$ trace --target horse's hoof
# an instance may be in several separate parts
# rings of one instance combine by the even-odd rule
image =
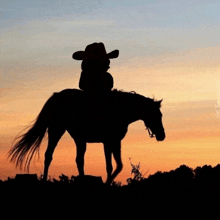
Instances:
[[[105,183],[105,184],[110,186],[112,182],[112,181],[107,180]]]

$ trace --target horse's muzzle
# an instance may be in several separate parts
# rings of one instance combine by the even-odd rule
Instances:
[[[165,138],[166,137],[165,133],[160,134],[156,135],[156,140],[159,141],[163,141]]]

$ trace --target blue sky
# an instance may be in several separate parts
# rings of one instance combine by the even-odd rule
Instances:
[[[26,82],[31,81],[33,86],[35,80],[46,78],[50,81],[55,78],[59,80],[70,77],[79,77],[80,71],[80,63],[71,59],[72,53],[78,50],[83,50],[89,44],[95,42],[104,42],[108,52],[118,48],[120,52],[119,58],[112,61],[111,66],[113,71],[117,71],[128,68],[134,70],[135,68],[144,67],[149,68],[164,65],[171,65],[178,61],[179,65],[188,66],[204,64],[207,59],[207,66],[211,66],[216,65],[220,42],[220,17],[219,13],[220,5],[220,1],[176,1],[156,1],[152,0],[148,1],[132,1],[128,0],[112,1],[91,1],[49,0],[43,1],[35,0],[29,1],[25,0],[15,1],[12,0],[8,1],[1,1],[1,69],[2,71],[0,84],[2,88],[9,88],[19,86],[19,82]],[[64,72],[61,76],[60,72],[65,68],[73,71],[71,74]],[[149,75],[153,79],[155,74]],[[184,61],[188,63],[180,63]],[[47,74],[45,77],[45,70]]]
[[[135,57],[149,57],[195,48],[219,46],[220,31],[219,26],[220,17],[219,15],[220,3],[216,1],[121,1],[72,1],[68,0],[60,1],[55,0],[41,1],[36,0],[30,1],[11,1],[1,1],[1,36],[2,40],[1,47],[2,53],[3,70],[7,70],[13,64],[22,69],[48,65],[54,66],[61,65],[76,65],[70,60],[71,53],[77,50],[83,50],[87,44],[97,41],[103,41],[106,45],[107,50],[120,49],[120,56],[124,59],[116,60],[115,64],[119,65],[127,59],[131,59]]]

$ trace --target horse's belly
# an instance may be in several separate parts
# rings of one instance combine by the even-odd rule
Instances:
[[[103,142],[110,139],[110,136],[113,136],[107,133],[109,132],[105,131],[95,130],[91,130],[87,132],[86,131],[85,139],[86,137],[86,142],[91,143],[96,143]]]
[[[122,129],[117,129],[111,128],[113,129],[90,129],[90,130],[86,132],[86,142],[91,143],[110,142],[108,141],[122,140],[124,137],[127,131],[127,129],[126,128]]]
[[[94,119],[89,121],[85,120],[80,120],[80,118],[77,119],[81,122],[75,123],[71,123],[68,130],[73,138],[80,139],[84,140],[89,143],[97,143],[110,141],[121,140],[123,139],[127,131],[127,124],[123,124],[118,121],[112,120],[97,120],[97,118]],[[73,128],[71,125],[73,124],[79,125]]]

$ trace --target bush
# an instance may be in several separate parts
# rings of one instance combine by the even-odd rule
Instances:
[[[135,175],[134,176],[133,178],[129,178],[126,180],[129,186],[129,184],[131,184],[142,181],[144,178],[144,176],[146,173],[143,175],[141,171],[140,170],[140,162],[136,165],[135,165],[131,162],[131,158],[129,158],[131,166],[132,167],[131,174]]]

